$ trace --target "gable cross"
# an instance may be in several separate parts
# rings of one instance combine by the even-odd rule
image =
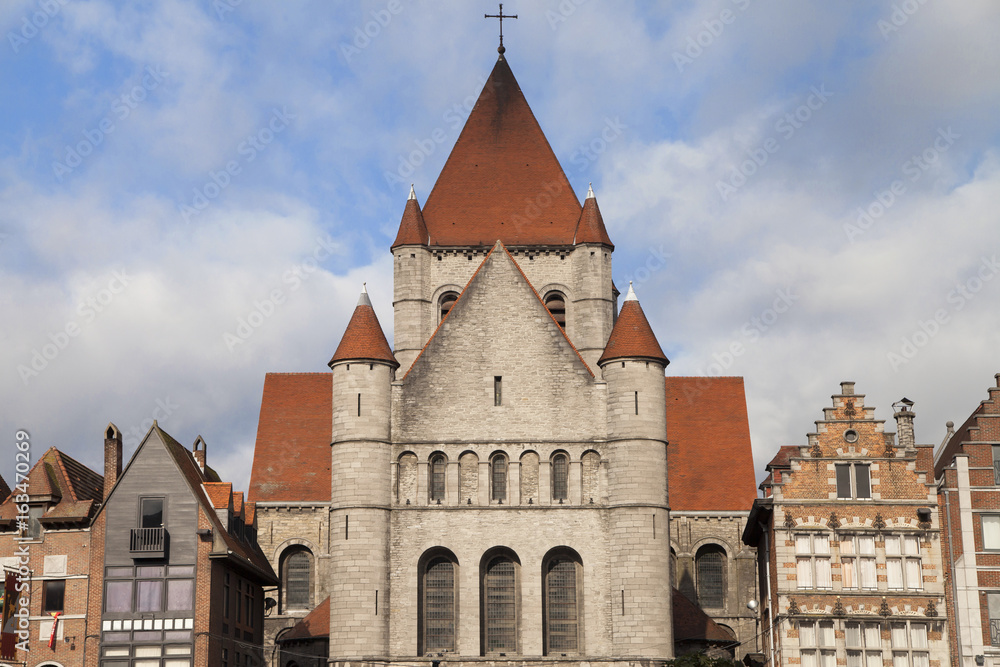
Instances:
[[[503,10],[503,4],[499,2],[499,15],[494,15],[484,14],[484,18],[498,18],[500,25],[500,44],[497,51],[502,55],[505,51],[503,44],[502,22],[504,18],[517,19],[517,15],[504,15]]]

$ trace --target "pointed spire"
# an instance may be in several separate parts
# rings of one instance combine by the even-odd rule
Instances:
[[[592,243],[607,245],[613,250],[614,246],[610,239],[605,226],[591,184],[577,225],[573,244]]]
[[[426,202],[423,213],[431,239],[436,246],[487,246],[499,237],[507,245],[568,245],[571,241],[580,216],[581,206],[561,166],[528,104],[505,58],[501,57],[496,63],[473,109]]]
[[[394,356],[381,327],[368,295],[365,284],[364,284],[355,310],[336,351],[328,364],[332,367],[335,362],[355,360],[385,362],[395,367],[399,365]]]
[[[628,291],[625,298],[625,301],[638,301],[637,297],[634,291],[632,281],[630,281]]]
[[[666,366],[669,362],[662,350],[644,314],[630,281],[630,287],[604,351],[598,362],[599,366],[616,359],[635,358],[656,361]]]
[[[412,184],[406,203],[396,239],[392,245],[391,249],[404,245],[427,245],[429,241],[428,231]]]

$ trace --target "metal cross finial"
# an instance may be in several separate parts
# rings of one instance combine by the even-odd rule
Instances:
[[[517,15],[503,15],[503,4],[499,3],[499,15],[493,15],[485,14],[483,18],[498,18],[500,23],[500,44],[497,51],[502,55],[505,51],[503,44],[502,22],[504,18],[509,18],[518,19]]]

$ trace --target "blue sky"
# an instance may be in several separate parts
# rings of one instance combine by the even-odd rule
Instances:
[[[323,371],[343,331],[364,280],[391,339],[391,265],[389,251],[411,182],[424,202],[496,57],[496,5],[485,1],[259,2],[228,0],[113,2],[102,0],[7,0],[0,8],[0,373],[0,435],[13,443],[16,428],[30,431],[36,458],[53,444],[101,471],[103,427],[112,420],[124,431],[129,454],[152,418],[184,444],[204,435],[210,463],[241,489],[247,485],[264,374],[269,371]],[[1000,114],[1000,6],[991,0],[863,2],[729,0],[665,3],[512,0],[504,6],[507,58],[579,197],[592,181],[616,249],[613,274],[620,288],[631,279],[676,375],[744,375],[758,473],[780,444],[801,444],[842,380],[854,380],[892,431],[891,403],[905,395],[916,402],[918,442],[940,442],[946,419],[961,423],[983,398],[1000,366]],[[0,469],[9,481],[14,467],[12,446]],[[242,319],[260,323],[234,344]]]

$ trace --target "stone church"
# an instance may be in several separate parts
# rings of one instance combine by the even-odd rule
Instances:
[[[423,208],[411,188],[392,249],[394,270],[392,347],[364,290],[325,373],[270,373],[266,375],[248,500],[256,503],[259,542],[281,580],[266,626],[266,642],[277,641],[273,665],[382,665],[490,660],[503,665],[657,663],[691,647],[715,646],[739,658],[757,649],[755,619],[746,602],[757,598],[754,556],[739,540],[756,493],[742,378],[665,378],[668,361],[631,285],[622,303],[612,279],[612,243],[592,189],[581,205],[517,83],[501,48],[499,58]]]

